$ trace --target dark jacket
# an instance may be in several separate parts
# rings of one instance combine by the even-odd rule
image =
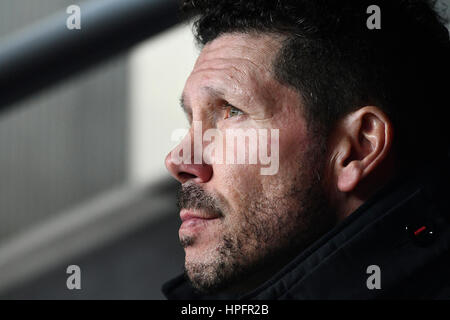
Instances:
[[[427,165],[412,176],[399,178],[379,192],[333,229],[300,254],[267,282],[252,292],[239,297],[204,296],[195,292],[182,275],[163,285],[163,292],[168,299],[204,299],[227,298],[252,299],[392,299],[399,298],[450,299],[450,211],[449,207],[450,189],[449,160]],[[374,272],[366,269],[373,264],[380,268],[380,281],[381,289],[368,289],[367,282]]]

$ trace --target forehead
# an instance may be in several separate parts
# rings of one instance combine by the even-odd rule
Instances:
[[[274,80],[272,70],[272,64],[277,52],[281,48],[282,36],[267,34],[254,34],[232,33],[223,35],[206,45],[202,50],[196,62],[193,70],[186,84],[185,93],[203,88],[213,89],[217,92],[235,90],[233,91],[252,90],[256,87],[261,87]]]
[[[276,53],[280,49],[282,40],[281,36],[273,34],[239,33],[231,33],[222,35],[204,47],[194,67],[194,70],[202,67],[210,61],[224,60],[232,62],[240,62],[244,64],[246,61],[251,64],[255,64],[255,67],[261,67],[269,69]]]

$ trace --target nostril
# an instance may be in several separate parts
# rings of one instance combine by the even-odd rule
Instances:
[[[182,183],[193,180],[200,182],[205,183],[209,181],[212,175],[212,168],[210,165],[200,164],[176,164],[172,162],[168,161],[168,169],[171,174],[176,179]]]
[[[181,172],[179,173],[178,174],[178,178],[181,180],[186,181],[196,178],[196,176],[192,174],[185,172]]]

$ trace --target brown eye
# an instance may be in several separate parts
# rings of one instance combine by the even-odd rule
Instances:
[[[227,119],[235,116],[242,115],[243,113],[242,111],[230,105],[226,105],[225,108],[225,114],[224,119]]]

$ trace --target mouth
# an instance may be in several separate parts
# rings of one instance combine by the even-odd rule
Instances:
[[[202,231],[215,221],[221,217],[216,214],[209,214],[201,210],[183,209],[180,212],[180,216],[182,223],[179,232],[180,236],[186,234],[193,235]]]

